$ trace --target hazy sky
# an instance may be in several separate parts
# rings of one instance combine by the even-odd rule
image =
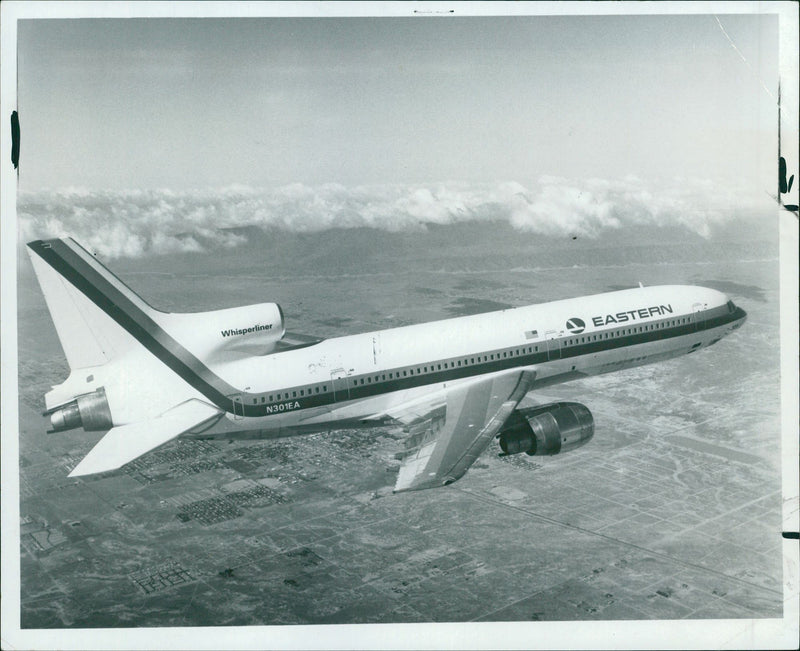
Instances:
[[[253,186],[337,182],[345,185],[445,181],[527,181],[543,176],[618,178],[634,175],[658,182],[678,177],[740,183],[771,190],[774,183],[777,79],[777,17],[720,15],[720,21],[740,52],[732,47],[713,15],[670,16],[432,18],[35,20],[19,22],[19,109],[22,131],[20,190],[82,186],[91,189],[167,188],[177,190],[243,184]]]

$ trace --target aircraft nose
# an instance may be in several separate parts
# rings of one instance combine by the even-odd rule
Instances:
[[[728,300],[727,305],[732,323],[734,328],[740,327],[747,319],[747,312],[735,304],[732,300]]]

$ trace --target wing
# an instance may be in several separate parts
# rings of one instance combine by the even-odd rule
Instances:
[[[192,399],[169,410],[157,418],[112,428],[103,437],[70,473],[69,477],[81,476],[114,470],[150,451],[165,444],[185,432],[219,417],[223,412],[197,399]]]
[[[418,406],[410,405],[405,411],[402,406],[387,415],[407,426],[410,436],[406,443],[409,448],[401,466],[394,491],[418,490],[446,485],[460,478],[483,451],[528,391],[536,374],[531,371],[516,371],[490,377],[445,391],[444,404],[435,406],[426,413],[420,415]]]

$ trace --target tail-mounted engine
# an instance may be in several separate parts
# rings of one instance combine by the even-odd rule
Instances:
[[[274,303],[264,303],[199,313],[173,313],[157,315],[157,320],[174,339],[203,361],[212,362],[227,360],[234,356],[263,355],[273,351],[277,342],[283,337],[285,330],[283,313],[279,305]]]
[[[104,390],[101,386],[97,391],[79,396],[74,400],[58,408],[50,414],[50,419],[52,428],[49,432],[65,431],[79,427],[83,427],[87,431],[96,431],[107,430],[113,426],[111,413]]]
[[[591,412],[582,404],[571,402],[562,402],[543,406],[514,411],[509,418],[498,436],[500,446],[503,451],[503,456],[524,452],[531,456],[553,455],[576,449],[589,441],[594,433],[594,422]]]

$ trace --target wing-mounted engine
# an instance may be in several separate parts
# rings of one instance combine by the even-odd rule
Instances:
[[[201,360],[214,362],[232,359],[242,356],[263,355],[273,351],[278,341],[283,337],[285,331],[283,311],[277,303],[263,303],[253,305],[199,313],[179,313],[159,314],[157,318],[164,329],[179,343]]]
[[[594,435],[594,421],[591,412],[582,404],[571,402],[561,402],[547,405],[514,411],[506,422],[498,437],[503,456],[524,452],[530,456],[552,455],[573,450],[587,443]]]

